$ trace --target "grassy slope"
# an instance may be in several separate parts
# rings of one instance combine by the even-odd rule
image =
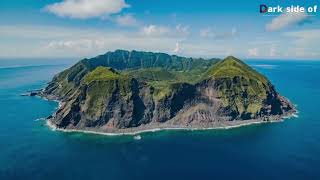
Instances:
[[[138,79],[148,81],[169,81],[175,79],[177,79],[176,78],[175,74],[171,72],[161,68],[142,68],[144,69],[132,70],[124,71],[123,73],[129,76],[131,76]]]
[[[102,67],[98,67],[87,75],[84,80],[86,84],[90,84],[93,81],[104,81],[117,80],[122,83],[119,85],[124,85],[121,91],[124,96],[128,90],[129,91],[128,85],[125,85],[126,79],[131,78],[135,78],[146,82],[151,86],[155,88],[155,95],[157,99],[161,99],[172,92],[174,85],[185,82],[192,84],[196,83],[204,79],[213,78],[219,80],[223,80],[223,83],[219,86],[220,94],[225,105],[226,106],[230,106],[234,109],[240,112],[247,111],[254,113],[258,112],[261,109],[262,101],[266,96],[266,88],[268,85],[268,80],[263,76],[247,65],[240,60],[233,57],[227,57],[227,58],[217,63],[209,68],[200,69],[195,69],[188,71],[177,71],[167,70],[163,68],[146,68],[134,70],[124,70],[120,73],[117,72],[110,68]],[[232,83],[235,77],[239,78],[239,82]],[[243,93],[248,96],[244,98]],[[204,70],[206,70],[204,74]]]
[[[185,82],[194,83],[201,77],[201,73],[206,71],[210,66],[218,61],[218,59],[211,59],[207,60],[200,58],[189,58],[170,55],[163,53],[158,53],[135,51],[115,50],[117,51],[107,53],[90,59],[83,59],[70,68],[58,74],[53,81],[55,89],[54,88],[54,93],[58,96],[67,98],[79,88],[82,83],[89,83],[93,77],[101,80],[109,78],[116,78],[118,75],[100,72],[96,71],[94,75],[91,77],[87,77],[87,81],[83,80],[83,77],[97,68],[101,66],[106,67],[111,67],[116,70],[124,72],[123,75],[128,74],[133,77],[144,80],[155,86],[158,90],[165,89],[172,83],[179,82]]]
[[[205,73],[204,78],[213,78],[221,82],[218,87],[219,95],[223,101],[224,105],[239,113],[247,112],[253,114],[251,115],[258,113],[260,110],[266,97],[270,84],[266,77],[265,77],[238,59],[230,56],[214,65],[214,66]]]
[[[88,84],[93,81],[98,81],[115,80],[121,78],[123,78],[123,76],[119,74],[119,73],[115,71],[111,68],[104,67],[100,66],[101,67],[98,67],[91,72],[85,76],[84,81],[87,85]]]
[[[113,93],[119,90],[122,99],[126,99],[130,97],[131,93],[131,78],[126,75],[121,74],[117,72],[111,68],[103,67],[100,66],[95,69],[84,77],[84,82],[88,87],[87,91],[88,97],[86,100],[86,105],[88,114],[96,117],[100,115],[106,104],[106,99],[111,97]]]
[[[267,84],[268,82],[267,78],[262,75],[244,63],[240,60],[234,57],[230,56],[217,63],[211,68],[210,68],[206,74],[207,76],[211,76],[215,78],[232,78],[236,76],[245,77],[243,78],[252,79]]]

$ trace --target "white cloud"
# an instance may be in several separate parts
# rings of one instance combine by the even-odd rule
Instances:
[[[189,35],[190,34],[189,30],[189,26],[183,26],[182,24],[178,24],[176,27],[177,34],[178,33],[181,35]]]
[[[261,38],[255,38],[255,40],[248,43],[248,45],[252,47],[248,49],[248,56],[253,57],[277,59],[285,58],[286,59],[301,59],[299,60],[308,59],[320,59],[320,48],[319,44],[320,38],[320,29],[310,29],[308,30],[303,30],[280,33],[276,38],[277,39],[269,38],[270,39],[259,37]]]
[[[162,30],[152,30],[153,28],[149,29],[150,34],[154,34],[154,32],[161,32],[161,36],[152,35],[147,35],[138,31],[134,31],[122,29],[112,30],[89,28],[85,29],[77,28],[53,26],[24,26],[20,25],[4,26],[0,26],[0,50],[0,57],[77,57],[81,58],[86,57],[92,57],[110,51],[118,49],[137,50],[171,53],[175,50],[179,55],[195,57],[224,57],[229,49],[234,49],[233,54],[237,56],[244,56],[248,48],[242,46],[238,47],[236,43],[217,43],[210,41],[206,42],[199,38],[194,38],[191,36],[180,35],[176,27],[153,25],[158,29],[160,26]],[[183,49],[181,43],[183,41]]]
[[[293,31],[289,32],[285,32],[284,35],[287,36],[296,38],[307,39],[320,39],[320,29],[309,29],[309,30]]]
[[[269,52],[269,56],[272,57],[276,56],[277,52],[276,54],[276,47],[275,46],[271,46]]]
[[[259,52],[258,48],[250,48],[252,49],[248,49],[248,56],[259,56]]]
[[[218,39],[222,39],[235,38],[233,37],[237,36],[238,32],[236,28],[234,27],[230,30],[232,31],[226,32],[218,32],[212,31],[214,30],[210,27],[206,27],[208,28],[201,29],[200,32],[200,36],[204,38],[211,38]]]
[[[235,43],[230,43],[230,41],[207,41],[203,38],[182,35],[178,31],[176,27],[154,25],[156,30],[146,26],[150,35],[145,34],[140,31],[134,31],[123,29],[118,29],[114,30],[90,28],[85,29],[76,27],[42,26],[24,26],[20,25],[0,26],[0,57],[92,57],[115,49],[140,50],[170,53],[177,53],[183,56],[200,57],[218,57],[222,58],[228,55],[232,54],[238,57],[281,58],[319,59],[320,55],[319,43],[320,39],[320,29],[314,29],[281,33],[276,39],[264,38],[260,39],[256,37],[241,39]],[[156,35],[155,31],[162,35]],[[160,28],[166,30],[157,30]],[[232,29],[229,33],[232,33]]]
[[[298,31],[286,32],[282,35],[290,39],[290,45],[288,45],[288,49],[289,53],[293,54],[297,57],[307,57],[312,58],[319,57],[320,48],[319,44],[320,38],[320,29],[311,29],[307,30],[302,30]]]
[[[231,36],[236,36],[238,32],[238,31],[234,26],[231,31]]]
[[[208,42],[202,42],[201,39],[196,39],[188,38],[185,36],[179,36],[177,33],[176,27],[163,27],[159,29],[164,29],[166,30],[154,31],[149,29],[152,35],[155,32],[167,32],[160,36],[148,36],[138,31],[137,32],[122,30],[118,30],[84,29],[67,27],[49,26],[22,26],[18,25],[10,26],[0,26],[0,49],[0,57],[76,57],[80,58],[87,57],[93,57],[100,54],[118,49],[136,50],[140,50],[158,52],[163,52],[171,54],[175,50],[179,55],[197,57],[224,57],[226,52],[229,48],[225,45]],[[181,46],[181,42],[183,42],[183,49]],[[239,49],[235,47],[232,49]]]
[[[178,41],[175,45],[175,49],[172,51],[175,53],[179,53],[180,51],[180,43]]]
[[[151,36],[159,36],[167,34],[171,33],[170,32],[170,28],[164,26],[152,25],[148,25],[150,26],[146,26],[142,28],[142,32],[144,35]]]
[[[208,28],[202,29],[200,31],[200,36],[204,38],[208,38],[209,37],[210,38],[215,36],[215,35],[210,27],[206,27]]]
[[[49,42],[48,46],[46,48],[58,50],[73,50],[77,52],[81,52],[86,51],[88,52],[92,50],[93,49],[100,49],[104,47],[105,43],[106,42],[96,39],[97,40],[87,39],[82,39],[78,40],[54,41]]]
[[[125,14],[127,15],[118,15],[115,17],[115,21],[118,25],[123,26],[137,26],[139,24],[137,20],[134,16],[130,14]]]
[[[59,39],[73,37],[80,39],[84,37],[95,37],[99,35],[102,36],[103,34],[99,31],[88,29],[83,28],[83,29],[74,28],[70,28],[54,26],[46,26],[30,25],[4,26],[0,25],[0,37],[2,36],[10,38],[32,39],[34,40],[47,39]]]
[[[123,9],[129,7],[129,5],[125,3],[125,0],[64,0],[61,2],[59,2],[51,4],[45,7],[46,10],[58,16],[63,17],[68,17],[73,18],[84,19],[100,17],[107,16],[113,14],[119,13]]]
[[[140,32],[142,36],[157,37],[165,37],[176,38],[180,38],[184,39],[188,38],[190,34],[189,30],[189,26],[186,26],[179,24],[174,27],[170,26],[156,25],[152,24],[150,25],[149,25],[142,27]]]
[[[295,12],[297,13],[284,13],[279,16],[275,17],[271,22],[266,25],[266,30],[269,31],[275,31],[286,28],[287,27],[298,24],[302,22],[308,18],[308,14],[304,12],[305,13],[299,12],[300,13]]]
[[[121,30],[112,30],[86,29],[73,28],[50,26],[22,26],[18,25],[12,26],[0,26],[0,39],[10,39],[5,41],[0,41],[0,57],[80,57],[90,57],[107,52],[108,51],[117,49],[140,50],[163,52],[172,53],[172,46],[181,41],[181,37],[171,36],[150,36],[142,35],[140,31],[136,32]]]

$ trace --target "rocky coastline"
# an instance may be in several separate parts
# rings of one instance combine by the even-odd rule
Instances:
[[[258,119],[248,120],[240,122],[231,122],[227,124],[215,125],[203,127],[196,127],[185,126],[185,127],[177,125],[176,126],[172,126],[158,123],[159,124],[150,124],[145,126],[133,128],[118,130],[120,129],[115,129],[110,131],[106,131],[94,129],[78,129],[60,128],[56,126],[56,125],[52,123],[50,118],[46,118],[46,125],[50,128],[55,131],[67,132],[68,133],[76,132],[90,134],[94,134],[110,136],[112,136],[133,135],[133,136],[146,133],[162,131],[170,130],[179,131],[198,131],[211,130],[226,129],[224,130],[231,129],[260,124],[273,123],[282,122],[283,120],[292,118],[297,116],[297,112],[288,113],[286,116],[279,117],[275,117],[275,119],[266,121],[264,120]]]
[[[63,101],[58,100],[59,98],[53,95],[44,95],[44,89],[38,92],[36,96],[38,96],[46,100],[55,101],[59,103],[57,111],[50,115],[46,118],[46,125],[50,128],[55,131],[59,131],[69,133],[76,132],[90,134],[94,134],[110,136],[114,136],[131,135],[133,136],[145,133],[155,132],[162,131],[170,130],[179,131],[195,131],[212,130],[240,128],[242,127],[254,125],[272,123],[283,122],[284,120],[293,118],[298,116],[298,112],[295,105],[293,105],[294,108],[290,111],[286,112],[285,114],[279,115],[269,116],[267,119],[265,118],[252,119],[240,121],[226,121],[223,123],[217,124],[219,123],[203,124],[186,126],[176,125],[168,123],[156,123],[144,125],[137,127],[130,128],[124,129],[113,129],[105,130],[93,128],[78,129],[74,128],[60,128],[55,125],[52,120],[55,118],[56,114],[59,110],[66,102],[61,102]]]

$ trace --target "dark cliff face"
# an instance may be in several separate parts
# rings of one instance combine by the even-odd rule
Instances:
[[[54,121],[60,128],[81,128],[90,127],[113,128],[124,128],[135,127],[150,122],[153,116],[154,104],[152,97],[152,88],[143,83],[141,83],[134,79],[130,79],[126,80],[112,80],[104,82],[100,81],[94,82],[87,85],[83,85],[77,93],[72,101],[67,101],[57,113]],[[127,92],[124,91],[121,86],[125,86]]]
[[[173,85],[171,93],[160,100],[157,103],[155,114],[154,121],[161,122],[165,122],[173,118],[180,110],[184,108],[185,105],[189,103],[195,98],[196,94],[195,87],[192,85],[185,83],[178,83]]]
[[[291,112],[295,108],[288,101],[277,93],[273,85],[263,76],[239,60],[233,57],[229,57],[215,64],[210,61],[191,62],[189,58],[182,58],[177,61],[177,56],[172,57],[161,53],[155,54],[138,52],[117,51],[113,54],[108,52],[104,57],[108,59],[99,58],[82,61],[54,77],[45,90],[42,95],[49,98],[56,98],[62,101],[62,106],[50,120],[59,128],[82,129],[91,129],[108,132],[110,130],[125,129],[152,124],[164,124],[179,126],[211,127],[225,121],[240,121],[252,119],[268,120],[278,118]],[[145,69],[126,73],[127,66],[136,67],[128,61],[137,58],[137,56],[146,58],[147,65],[150,59],[163,59],[159,62],[153,62],[153,64],[159,64],[171,69],[178,68],[179,71],[167,71],[170,76],[166,76],[166,71]],[[201,74],[196,74],[201,78],[189,78],[193,80],[196,79],[195,83],[183,82],[186,76],[198,71],[190,71],[195,66],[206,69]],[[115,65],[111,68],[103,67],[94,67],[105,63],[109,65]],[[161,73],[158,78],[149,77],[151,73]],[[184,77],[177,80],[171,80],[176,77]],[[186,67],[182,75],[180,69]],[[118,60],[121,57],[127,57],[127,59]],[[119,71],[112,68],[123,69]],[[169,63],[174,61],[174,65]]]

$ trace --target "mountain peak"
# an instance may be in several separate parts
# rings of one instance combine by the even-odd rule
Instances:
[[[263,83],[267,83],[268,81],[263,75],[259,73],[249,66],[239,59],[233,56],[229,56],[214,65],[213,65],[211,69],[209,69],[207,74],[209,77],[220,78],[224,78],[243,77],[248,79],[252,79],[263,82]]]
[[[100,66],[101,67],[98,67],[85,76],[85,82],[88,84],[93,81],[113,80],[121,77],[121,74],[120,74],[112,68],[108,67],[104,67]]]
[[[225,60],[229,59],[234,60],[239,60],[239,59],[231,55],[229,57],[228,55],[225,59]]]
[[[240,63],[244,65],[246,65],[243,61],[233,56],[228,56],[221,61],[224,62],[225,61],[230,63],[231,62],[236,62]]]

